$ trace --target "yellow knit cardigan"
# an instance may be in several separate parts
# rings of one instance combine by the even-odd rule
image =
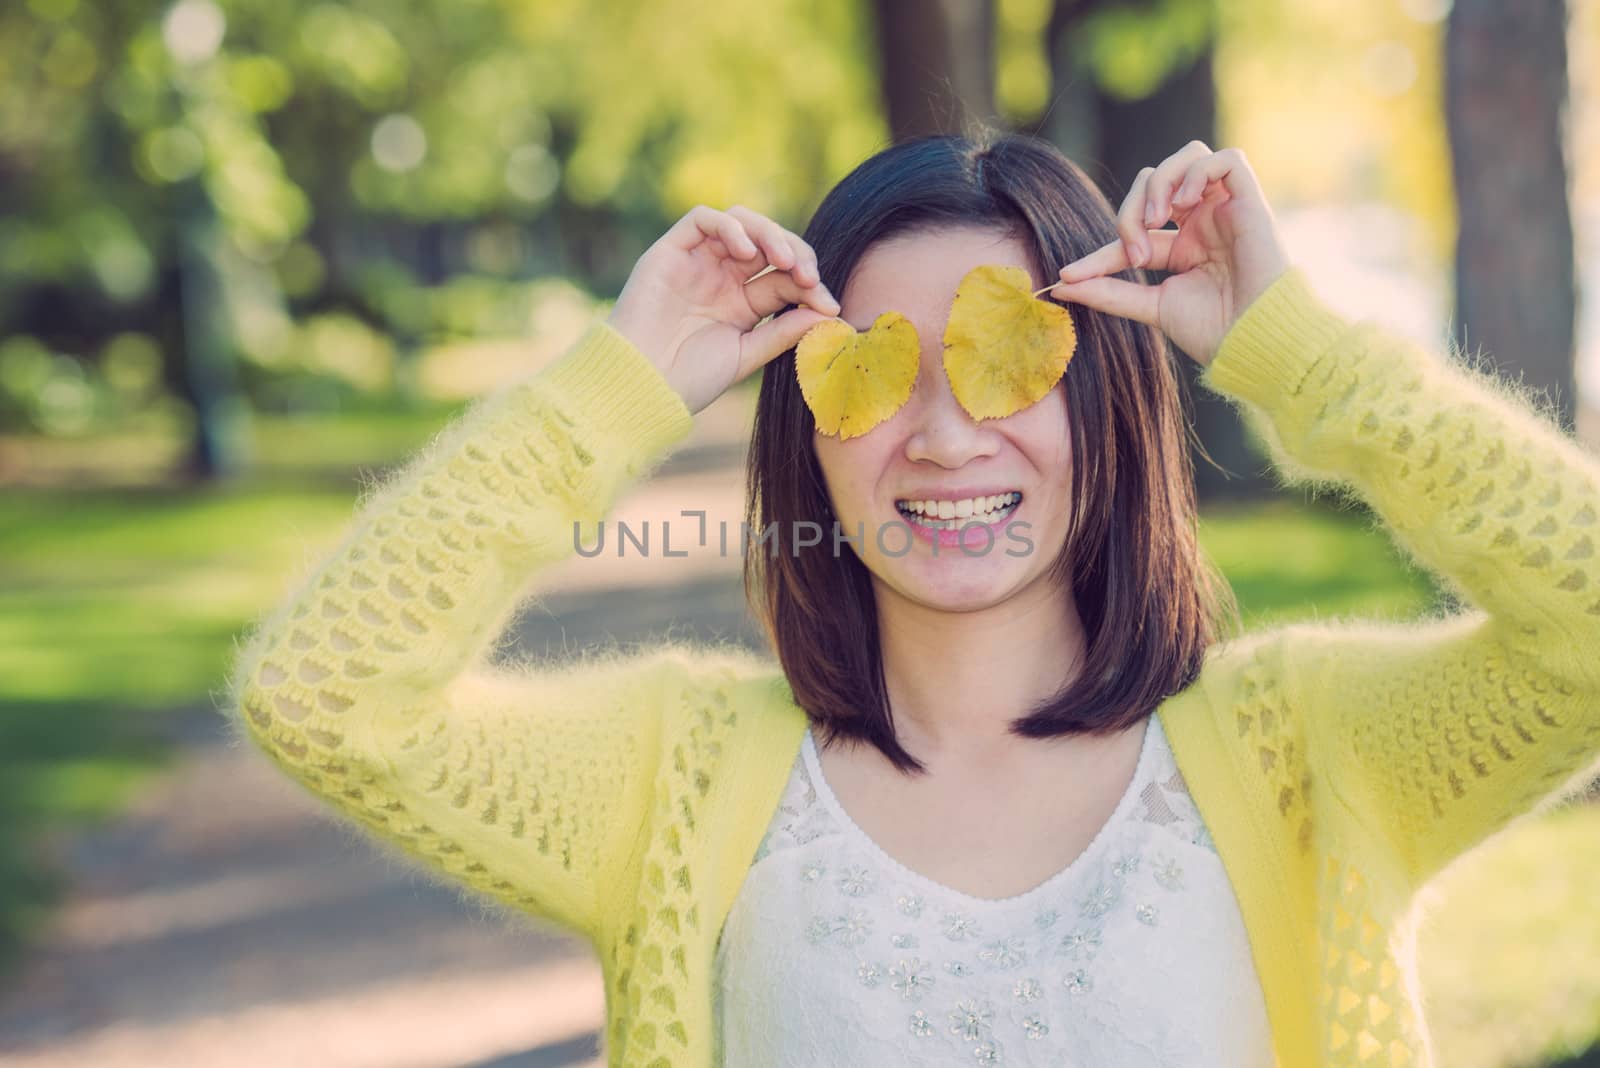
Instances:
[[[712,963],[719,934],[797,753],[806,721],[775,661],[734,647],[665,642],[630,652],[596,650],[563,665],[491,665],[488,655],[544,567],[574,552],[574,523],[592,533],[627,484],[651,470],[691,429],[691,413],[646,357],[602,320],[554,364],[478,400],[398,473],[369,491],[345,537],[244,640],[230,678],[229,723],[302,784],[381,841],[423,860],[427,871],[586,935],[600,956],[607,996],[606,1051],[612,1066],[701,1066],[712,1062]],[[1201,381],[1233,402],[1270,451],[1281,482],[1353,490],[1371,505],[1408,558],[1437,572],[1469,609],[1413,622],[1326,620],[1281,625],[1213,645],[1198,681],[1155,710],[1235,890],[1265,993],[1276,1056],[1282,1065],[1431,1065],[1433,1057],[1417,991],[1411,903],[1422,882],[1494,831],[1576,787],[1600,754],[1600,463],[1513,393],[1466,365],[1329,310],[1296,267],[1276,281],[1234,324]]]

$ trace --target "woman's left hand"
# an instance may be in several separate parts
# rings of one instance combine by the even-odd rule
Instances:
[[[1245,308],[1290,266],[1270,209],[1241,150],[1230,148],[1214,152],[1201,141],[1192,141],[1158,166],[1140,171],[1117,215],[1118,239],[1060,269],[1060,282],[1050,290],[1051,296],[1155,326],[1204,367],[1208,366],[1227,332]],[[1107,277],[1133,267],[1174,272],[1155,287]],[[1178,230],[1159,229],[1170,219],[1177,222]]]

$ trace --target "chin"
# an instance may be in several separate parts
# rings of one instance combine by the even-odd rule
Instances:
[[[1002,602],[1015,592],[1017,576],[1004,568],[982,567],[936,572],[934,568],[942,568],[946,563],[942,550],[940,560],[927,559],[922,567],[901,572],[893,586],[910,599],[928,606],[950,611],[971,611],[986,608]],[[980,565],[984,559],[976,557],[967,562]]]

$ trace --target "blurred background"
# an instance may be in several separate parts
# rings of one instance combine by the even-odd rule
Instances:
[[[1600,0],[572,0],[7,0],[0,10],[0,1060],[9,1065],[575,1065],[595,1063],[601,979],[587,948],[556,930],[503,923],[376,852],[253,754],[227,747],[215,705],[236,635],[337,539],[361,487],[421,446],[471,398],[554,359],[609,305],[639,254],[693,204],[746,204],[799,232],[827,187],[888,142],[980,122],[1052,138],[1119,202],[1133,175],[1195,138],[1248,153],[1297,259],[1331,304],[1442,349],[1453,344],[1535,391],[1551,418],[1594,450],[1600,421]],[[1515,825],[1439,877],[1421,940],[1421,972],[1441,1066],[1600,1064],[1600,810],[1593,787]],[[1432,579],[1405,567],[1371,514],[1277,491],[1228,406],[1196,388],[1188,400],[1208,456],[1196,459],[1204,544],[1232,580],[1250,625],[1336,613],[1406,619],[1442,603]],[[545,608],[517,622],[516,650],[554,655],[591,641],[674,632],[760,641],[743,611],[736,558],[574,560],[547,575]],[[617,518],[667,516],[688,504],[737,524],[755,377],[702,413],[690,440],[618,506]]]

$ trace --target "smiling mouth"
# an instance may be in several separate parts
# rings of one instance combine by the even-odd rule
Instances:
[[[897,500],[894,504],[902,516],[913,524],[936,530],[958,530],[970,523],[989,525],[1007,519],[1020,505],[1023,496],[1018,490],[985,497],[956,500]]]

